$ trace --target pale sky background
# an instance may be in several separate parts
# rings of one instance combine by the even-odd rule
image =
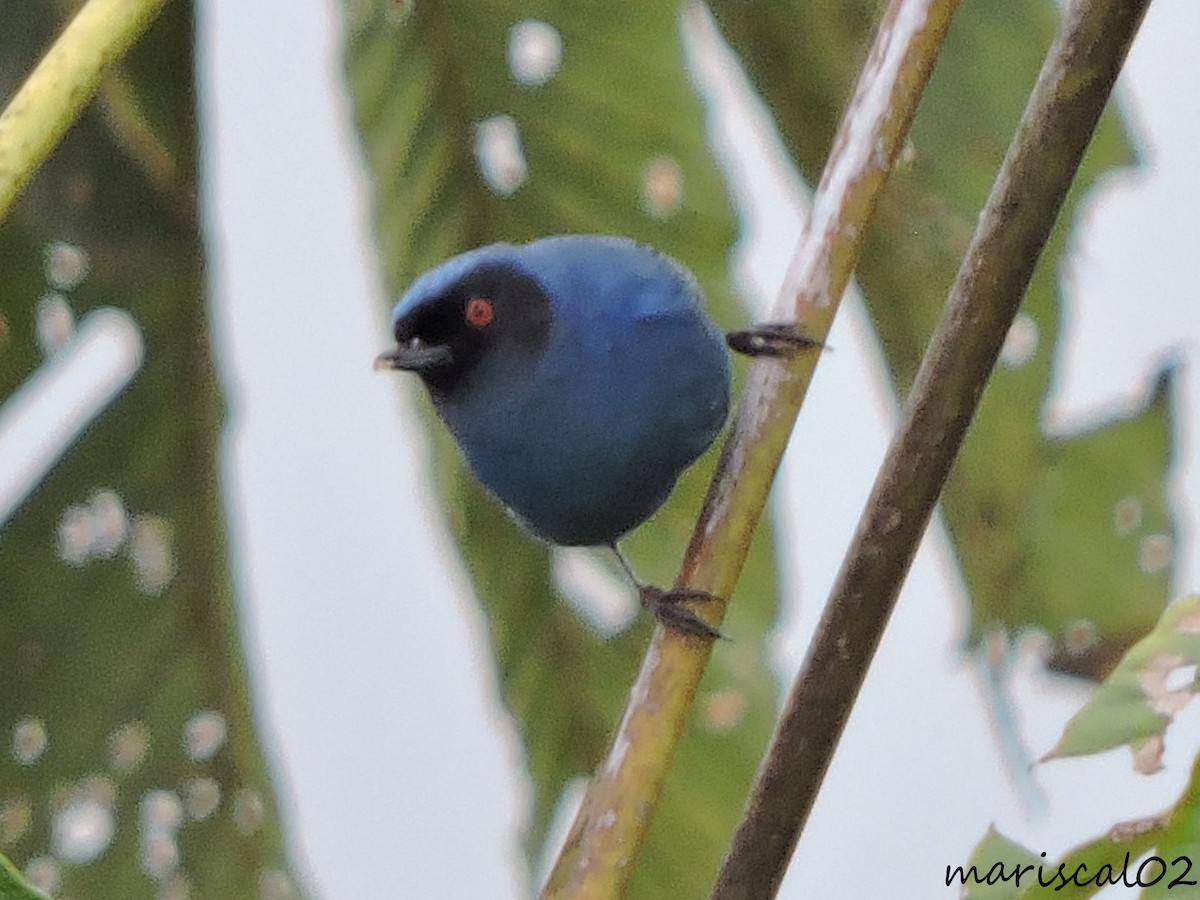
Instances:
[[[412,394],[369,366],[386,343],[385,302],[370,247],[366,193],[341,82],[339,32],[333,2],[210,0],[199,5],[207,225],[211,252],[218,359],[231,413],[224,448],[224,481],[253,676],[297,854],[319,895],[329,898],[514,898],[523,895],[518,836],[527,798],[518,741],[496,700],[492,668],[482,649],[483,626],[426,487]],[[935,531],[917,560],[784,887],[783,897],[957,896],[944,886],[945,865],[961,863],[990,824],[1051,857],[1124,818],[1160,811],[1177,796],[1200,741],[1200,715],[1190,708],[1168,738],[1167,771],[1152,778],[1133,776],[1126,751],[1043,766],[1034,773],[1046,795],[1046,813],[1031,814],[1017,801],[990,729],[985,689],[976,667],[957,652],[966,617],[942,537]],[[1200,275],[1197,245],[1200,7],[1194,0],[1159,0],[1151,9],[1119,92],[1144,141],[1147,169],[1115,178],[1095,199],[1067,266],[1066,353],[1053,409],[1064,418],[1140,397],[1164,353],[1181,356],[1179,499],[1184,529],[1179,590],[1198,587],[1200,555],[1190,537],[1200,492],[1200,458],[1193,434],[1200,313],[1191,295]],[[788,611],[780,640],[780,674],[790,682],[882,456],[894,413],[857,304],[851,301],[840,314],[782,474],[785,505],[821,514],[787,523],[785,534],[797,556],[789,562]],[[768,148],[743,146],[754,213],[743,265],[769,295],[779,282],[797,231],[800,188],[777,180]],[[1035,756],[1047,751],[1085,693],[1022,662],[1014,683],[1023,738]]]

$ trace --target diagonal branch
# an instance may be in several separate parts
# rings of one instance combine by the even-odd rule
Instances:
[[[712,895],[713,900],[774,897],[933,508],[1038,260],[1150,0],[1074,0],[1068,8],[990,195],[912,389],[900,431],[892,442],[806,659],[782,717],[765,764]]]
[[[59,36],[0,115],[0,222],[4,219],[14,201],[95,93],[104,74],[112,63],[121,58],[142,34],[165,4],[166,0],[89,0]]]
[[[776,306],[775,318],[797,321],[809,336],[824,339],[856,261],[863,235],[886,178],[899,151],[958,0],[893,0],[883,17],[873,47],[834,143],[792,266]],[[542,895],[546,898],[612,898],[621,894],[647,831],[675,749],[684,729],[712,645],[658,628],[655,633],[606,759],[600,764]],[[744,562],[749,543],[817,361],[815,354],[803,353],[789,361],[764,359],[753,366],[732,434],[726,444],[685,559],[677,585],[728,598]]]

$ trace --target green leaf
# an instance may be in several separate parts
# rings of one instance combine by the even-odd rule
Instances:
[[[191,5],[174,2],[105,85],[0,229],[0,398],[8,399],[46,363],[37,323],[92,322],[103,306],[122,310],[144,338],[145,359],[129,387],[103,410],[0,531],[0,735],[0,848],[23,866],[34,859],[62,896],[125,899],[190,888],[192,896],[247,898],[290,881],[273,787],[255,730],[226,559],[215,462],[223,413],[208,345],[203,254],[196,207],[196,146]],[[9,96],[62,23],[53,16],[60,3],[0,4],[0,96]]]
[[[1140,898],[1164,898],[1196,895],[1200,874],[1196,866],[1200,858],[1200,756],[1193,763],[1189,784],[1178,802],[1165,814],[1120,823],[1098,838],[1067,852],[1055,866],[1047,865],[1044,880],[1052,885],[1055,896],[1070,898],[1092,897],[1105,885],[1119,885],[1118,891],[1141,886]],[[1019,897],[1043,897],[1049,892],[1027,889]]]
[[[963,895],[972,900],[1021,900],[1052,895],[1071,900],[1083,900],[1107,887],[1123,890],[1138,887],[1151,887],[1140,896],[1191,896],[1185,893],[1158,893],[1178,877],[1181,881],[1174,886],[1181,889],[1187,871],[1175,854],[1163,851],[1173,838],[1167,817],[1151,817],[1118,824],[1097,839],[1073,848],[1052,863],[1044,854],[1036,855],[990,828],[971,854],[969,866],[974,865],[982,882],[990,872],[996,876],[993,884],[976,884]],[[1142,854],[1157,850],[1157,856],[1142,858]],[[968,884],[972,884],[972,873],[967,869]],[[956,873],[952,884],[961,882]],[[1001,874],[1009,877],[1000,882]]]
[[[1141,897],[1193,896],[1200,875],[1195,866],[1200,859],[1200,756],[1195,757],[1189,784],[1173,808],[1165,814],[1118,824],[1101,837],[1070,850],[1055,864],[1041,859],[991,830],[976,848],[968,864],[984,875],[999,861],[1010,873],[1012,863],[1023,859],[1041,868],[1034,873],[1041,883],[1022,884],[1019,892],[1011,882],[968,892],[965,896],[1007,898],[1041,897],[1052,891],[1056,897],[1089,898],[1108,885],[1144,888]],[[1086,704],[1067,725],[1059,742],[1045,759],[1096,753],[1123,744],[1130,744],[1137,767],[1144,772],[1157,771],[1163,750],[1163,735],[1173,716],[1190,701],[1196,686],[1195,668],[1200,661],[1200,595],[1192,595],[1171,603],[1151,633],[1132,646]],[[1177,685],[1171,675],[1184,674],[1187,682]]]
[[[1167,876],[1143,892],[1144,898],[1169,898],[1196,894],[1200,875],[1200,755],[1193,762],[1189,783],[1183,795],[1170,813],[1161,820],[1149,820],[1142,826],[1148,830],[1153,822],[1157,838],[1156,851],[1167,867]]]
[[[1171,435],[1170,404],[1158,397],[1130,423],[1117,416],[1077,434],[1048,436],[1041,421],[1057,364],[1061,314],[1055,277],[1079,200],[1101,174],[1134,161],[1117,115],[1104,116],[1067,206],[1034,277],[1008,348],[1003,354],[943,495],[944,517],[972,598],[971,641],[997,628],[1013,631],[1031,625],[1045,629],[1055,642],[1055,665],[1069,672],[1101,678],[1129,644],[1152,626],[1166,602],[1172,559],[1148,572],[1137,566],[1142,540],[1170,543],[1176,530],[1164,500]],[[910,135],[910,153],[890,181],[865,244],[857,275],[898,395],[907,391],[1055,28],[1056,6],[1048,0],[966,0],[958,12]],[[713,4],[718,21],[766,101],[803,176],[815,184],[871,37],[879,4],[863,0],[830,6],[781,0],[748,3],[724,0]],[[1113,527],[1119,504],[1130,497],[1142,514],[1135,533],[1118,533]],[[1073,507],[1085,483],[1094,491],[1082,510]],[[1117,470],[1097,470],[1096,462],[1121,456]]]
[[[1059,861],[1051,861],[1011,841],[992,828],[976,848],[968,865],[974,865],[982,881],[991,873],[993,883],[972,885],[963,895],[972,900],[1009,900],[1051,896],[1079,900],[1096,895],[1103,888],[1115,885],[1119,891],[1138,886],[1148,884],[1164,871],[1161,859],[1138,862],[1141,855],[1155,848],[1158,841],[1164,837],[1164,819],[1153,818],[1123,823],[1114,827],[1101,837],[1070,850]],[[1164,885],[1182,870],[1168,868]]]
[[[1109,671],[1119,653],[1147,632],[1146,616],[1168,596],[1176,536],[1165,479],[1171,461],[1174,370],[1164,369],[1143,405],[1126,416],[1115,416],[1102,426],[1047,441],[1026,503],[1027,521],[1020,539],[1038,542],[1020,549],[1027,570],[1019,589],[1008,592],[1006,614],[1010,623],[1035,622],[1058,638],[1051,665],[1072,672],[1083,666],[1089,671]],[[1063,560],[1071,561],[1070,577],[1063,577]]]
[[[1177,600],[1166,611],[1153,631],[1135,644],[1067,725],[1061,738],[1045,759],[1094,753],[1124,744],[1130,744],[1138,771],[1153,772],[1160,769],[1164,734],[1174,715],[1190,701],[1195,689],[1195,668],[1200,662],[1200,594]],[[1175,684],[1180,673],[1187,677],[1186,683]]]
[[[397,296],[418,273],[455,252],[497,240],[519,241],[564,232],[627,233],[678,258],[697,274],[714,315],[728,327],[741,318],[728,289],[727,263],[734,226],[723,183],[705,145],[703,112],[684,72],[676,2],[558,4],[502,2],[379,4],[346,1],[346,68],[373,193],[375,231],[389,292]],[[535,794],[525,849],[532,861],[541,853],[551,815],[569,778],[592,772],[617,721],[650,627],[642,616],[624,633],[604,640],[565,603],[553,573],[553,552],[518,530],[464,469],[444,429],[429,417],[431,457],[451,529],[487,616],[504,701],[519,725]],[[775,618],[776,594],[769,530],[761,528],[725,627],[736,641],[719,646],[702,689],[700,716],[680,755],[630,896],[699,896],[708,889],[743,802],[776,708],[776,687],[766,665],[765,633]],[[667,506],[627,542],[626,548],[644,578],[663,584],[674,577],[715,461],[713,452],[683,478]],[[522,84],[511,73],[506,55],[515,25],[547,21],[561,40],[561,64],[543,84]],[[489,185],[475,157],[476,141],[490,129],[517,128],[525,169],[509,167],[510,181]],[[684,833],[688,852],[677,852]]]
[[[1024,848],[1010,841],[992,827],[975,848],[961,872],[954,870],[959,867],[947,866],[947,887],[958,885],[963,888],[960,896],[965,900],[1009,900],[1019,896],[1022,886],[1037,878],[1037,866],[1044,861]]]

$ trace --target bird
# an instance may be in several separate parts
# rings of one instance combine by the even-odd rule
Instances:
[[[608,547],[638,591],[640,603],[667,627],[683,634],[712,640],[723,635],[686,605],[710,596],[690,589],[665,590],[640,582],[617,543],[662,506],[680,475],[711,446],[727,421],[731,387],[729,347],[753,355],[782,356],[814,343],[791,324],[768,324],[725,336],[704,309],[697,280],[682,264],[649,246],[621,236],[580,234],[545,237],[524,244],[494,243],[453,256],[417,277],[394,305],[391,320],[396,347],[378,356],[375,367],[414,372],[426,386],[434,409],[455,440],[472,472],[526,530],[552,545]]]

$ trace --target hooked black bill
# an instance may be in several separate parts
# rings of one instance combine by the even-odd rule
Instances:
[[[415,338],[410,341],[380,355],[374,360],[374,368],[423,372],[449,365],[453,362],[453,354],[449,346],[440,344],[429,345]]]

